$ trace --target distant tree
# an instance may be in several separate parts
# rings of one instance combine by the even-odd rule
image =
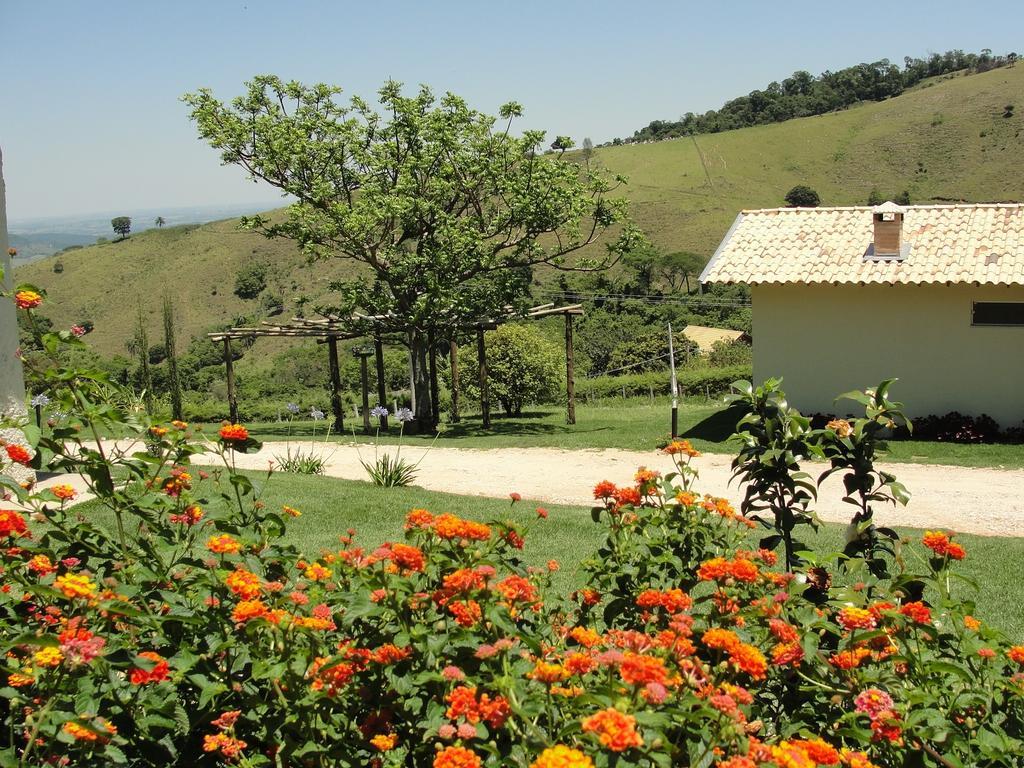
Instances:
[[[905,190],[895,197],[894,203],[895,202],[900,205],[911,205],[911,199],[909,191]]]
[[[155,226],[160,227],[164,226],[166,222],[164,218],[162,216],[158,216],[155,220]]]
[[[171,404],[172,418],[179,420],[183,419],[182,394],[178,368],[178,360],[176,352],[174,318],[174,311],[172,302],[169,296],[165,294],[163,302],[164,344],[168,365],[168,380]]]
[[[820,198],[817,192],[811,188],[805,185],[796,185],[786,195],[784,199],[788,206],[793,207],[809,207],[811,208],[820,206]]]
[[[131,217],[123,216],[112,218],[111,225],[115,233],[121,236],[122,240],[128,237],[131,229]]]
[[[153,415],[153,405],[152,398],[153,382],[149,356],[148,339],[142,311],[140,306],[138,314],[136,333],[133,345],[138,359],[138,376],[140,385],[143,391],[143,397],[146,410],[149,415]]]
[[[575,142],[569,136],[557,136],[550,146],[552,150],[563,152],[572,148],[575,146]]]
[[[594,146],[592,140],[588,137],[584,137],[582,145],[582,155],[585,161],[589,163],[594,151]]]
[[[52,269],[54,273],[59,274],[64,271],[64,265],[62,261],[58,260],[54,262]]]
[[[872,189],[867,200],[867,205],[872,206],[880,205],[886,200],[877,187]]]
[[[704,267],[707,260],[699,254],[685,251],[681,251],[662,255],[655,266],[656,275],[662,279],[671,293],[676,293],[684,287],[688,294],[696,287],[696,278]],[[691,285],[691,279],[695,281],[692,289]]]

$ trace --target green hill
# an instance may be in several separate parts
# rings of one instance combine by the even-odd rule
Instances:
[[[631,179],[624,193],[633,201],[634,217],[664,251],[687,250],[710,256],[739,209],[779,206],[786,191],[798,183],[816,188],[824,205],[864,204],[874,187],[889,196],[907,190],[913,202],[1024,200],[1024,67],[1016,66],[974,75],[941,78],[888,101],[862,105],[842,112],[716,134],[594,150],[596,161]],[[140,304],[149,318],[151,338],[158,338],[160,297],[168,290],[176,298],[182,341],[211,325],[261,313],[259,300],[240,300],[233,292],[236,272],[250,262],[269,264],[268,291],[283,298],[285,318],[295,313],[295,296],[307,296],[311,306],[327,300],[329,282],[352,268],[343,260],[309,265],[293,245],[238,230],[234,219],[199,226],[156,229],[134,235],[126,241],[92,246],[60,254],[17,269],[17,279],[38,283],[50,291],[46,312],[60,326],[87,319],[94,321],[93,345],[103,353],[123,353]],[[276,346],[262,340],[260,349],[271,352]],[[64,272],[53,272],[58,259]]]

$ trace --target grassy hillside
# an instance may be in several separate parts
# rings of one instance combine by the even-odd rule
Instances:
[[[600,148],[596,160],[631,179],[624,193],[632,200],[635,218],[663,250],[691,250],[709,257],[740,209],[779,206],[787,189],[802,182],[817,189],[825,205],[863,204],[874,186],[889,196],[908,189],[913,202],[1024,200],[1024,66],[931,82],[890,101],[867,104],[843,112],[753,128],[645,145]],[[235,219],[195,227],[172,227],[135,234],[127,241],[87,247],[21,267],[16,277],[42,285],[51,293],[46,312],[61,325],[90,318],[97,326],[91,339],[99,352],[120,353],[134,326],[138,304],[150,317],[151,337],[159,336],[159,297],[168,290],[177,298],[182,340],[215,323],[258,312],[259,301],[243,301],[233,294],[235,275],[249,261],[273,265],[267,288],[285,299],[285,317],[295,312],[294,296],[307,295],[312,306],[325,299],[327,283],[352,267],[344,261],[308,265],[292,245],[239,231]],[[63,262],[63,274],[52,271],[56,260]],[[261,341],[260,351],[272,351],[274,344]],[[1006,105],[1015,105],[1013,117],[1004,117]]]

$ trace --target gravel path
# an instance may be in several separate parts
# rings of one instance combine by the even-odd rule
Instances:
[[[666,472],[673,468],[670,459],[658,453],[617,450],[565,450],[544,448],[458,449],[435,447],[424,454],[422,448],[404,448],[403,456],[413,461],[423,456],[415,484],[429,490],[501,498],[518,491],[524,499],[590,507],[594,484],[606,479],[621,485],[630,482],[637,467],[644,466]],[[944,529],[981,535],[1024,536],[1024,471],[913,464],[885,465],[914,495],[906,507],[876,509],[876,518],[881,524]],[[700,474],[697,490],[738,501],[740,493],[736,485],[729,486],[731,456],[707,454],[693,461]],[[366,474],[352,445],[317,446],[327,462],[326,475],[347,479],[366,480]],[[841,501],[843,493],[839,474],[830,478],[820,492],[816,510],[821,518],[835,522],[848,522],[853,507]],[[283,442],[266,443],[259,453],[237,456],[239,468],[265,469],[276,455],[283,455],[288,445]],[[213,455],[194,456],[195,463],[209,463],[219,460]],[[806,469],[816,476],[825,466],[808,464]],[[373,448],[362,447],[363,458],[372,460]],[[309,442],[292,445],[308,452]],[[68,481],[64,479],[49,479],[44,485]]]

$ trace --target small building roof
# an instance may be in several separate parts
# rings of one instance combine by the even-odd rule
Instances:
[[[720,341],[731,342],[745,336],[744,332],[736,330],[693,325],[688,325],[682,330],[683,335],[698,345],[702,353],[710,352],[714,344]]]
[[[899,206],[889,203],[875,207],[787,208],[744,211],[740,213],[700,277],[702,283],[786,284],[957,284],[1024,285],[1024,206],[1015,203]],[[864,257],[873,241],[873,212],[903,212],[903,244],[910,247],[905,260],[881,260]]]

